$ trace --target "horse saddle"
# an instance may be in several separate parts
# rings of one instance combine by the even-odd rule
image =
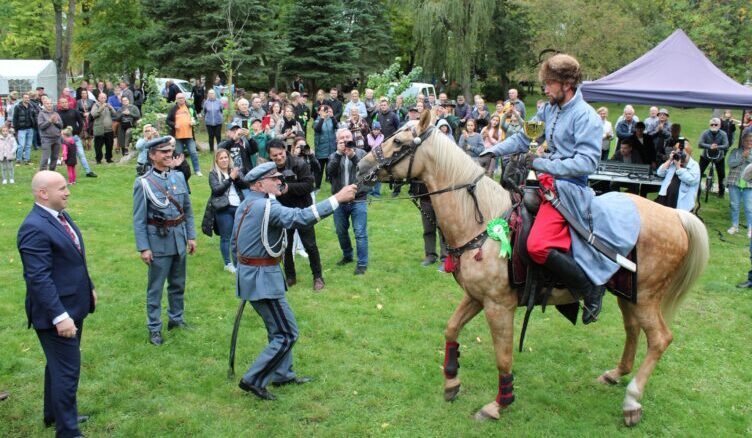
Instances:
[[[521,201],[511,213],[509,221],[511,233],[512,257],[508,258],[510,284],[518,291],[518,300],[519,306],[529,306],[541,305],[544,312],[547,301],[553,289],[566,287],[557,279],[556,273],[549,271],[542,266],[532,262],[527,251],[527,241],[533,223],[541,202],[537,187],[533,185],[524,187]],[[636,303],[636,289],[637,279],[636,274],[621,267],[608,282],[605,287],[615,295],[625,298],[631,302]],[[556,306],[557,310],[574,324],[577,319],[579,308],[578,302]],[[636,245],[627,258],[636,261]]]

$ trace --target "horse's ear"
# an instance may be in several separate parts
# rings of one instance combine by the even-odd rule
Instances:
[[[424,132],[427,130],[431,123],[432,115],[431,111],[427,110],[424,110],[421,115],[419,122],[418,129],[419,127],[419,132]]]

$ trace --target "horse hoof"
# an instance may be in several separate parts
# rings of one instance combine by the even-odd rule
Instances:
[[[449,388],[445,388],[444,391],[444,397],[445,401],[450,402],[454,401],[457,397],[460,391],[460,385],[456,385],[456,386]]]
[[[618,380],[613,378],[607,371],[600,376],[598,377],[597,381],[600,383],[610,385],[614,385],[618,384]]]
[[[642,413],[642,407],[637,409],[629,410],[623,410],[625,426],[629,427],[633,427],[641,421]]]
[[[500,416],[500,408],[499,404],[494,401],[489,403],[482,408],[473,415],[473,419],[477,421],[499,420]]]

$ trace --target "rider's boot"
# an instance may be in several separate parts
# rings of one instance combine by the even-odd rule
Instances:
[[[571,291],[579,296],[583,297],[584,305],[584,311],[582,317],[582,323],[587,324],[596,321],[601,310],[602,300],[605,290],[604,286],[594,285],[584,272],[577,264],[571,255],[562,252],[558,250],[550,250],[544,265],[548,269],[562,281],[567,287]]]

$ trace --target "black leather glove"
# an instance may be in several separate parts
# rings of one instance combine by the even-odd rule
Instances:
[[[532,152],[528,152],[525,158],[526,167],[530,170],[534,169],[533,168],[533,162],[536,158],[540,157],[536,154]]]

